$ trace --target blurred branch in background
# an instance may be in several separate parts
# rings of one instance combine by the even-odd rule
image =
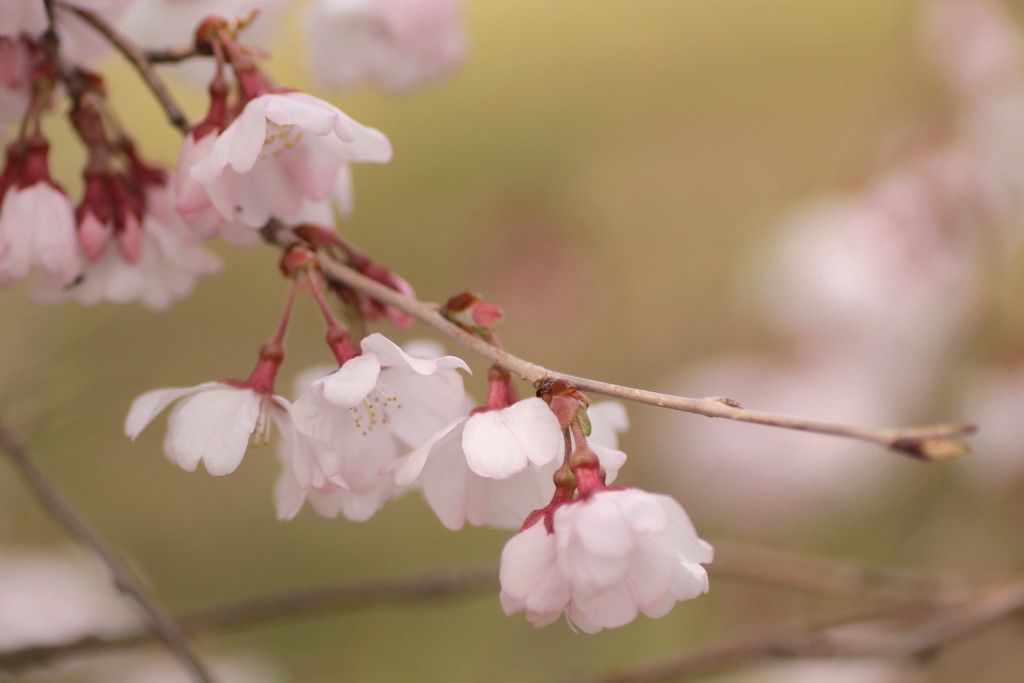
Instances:
[[[566,683],[652,683],[687,679],[769,658],[868,658],[909,659],[933,656],[941,649],[1020,613],[1024,608],[1024,580],[996,580],[945,604],[911,604],[866,611],[862,610],[815,619],[784,619],[758,628],[748,635],[695,649],[679,657],[642,665],[633,669],[611,675],[569,679]]]
[[[769,584],[814,593],[882,600],[884,604],[838,616],[809,619],[790,618],[735,640],[698,649],[680,658],[639,668],[634,672],[598,679],[601,683],[668,680],[735,665],[749,659],[768,656],[805,657],[835,656],[914,655],[924,653],[1007,617],[1024,608],[1024,580],[999,577],[967,579],[921,571],[884,569],[860,563],[838,561],[726,542],[716,542],[718,556],[709,570],[718,577]],[[256,627],[283,620],[344,613],[390,605],[406,605],[443,599],[460,599],[498,590],[497,572],[491,568],[470,568],[418,574],[386,580],[347,581],[251,598],[179,614],[176,621],[190,631],[207,632]],[[62,644],[24,647],[0,653],[0,670],[19,673],[69,658],[139,646],[159,637],[152,629],[130,629],[112,636],[87,636]]]
[[[96,555],[109,570],[115,587],[130,598],[139,606],[155,635],[164,641],[196,682],[212,683],[213,679],[198,654],[191,645],[181,625],[163,609],[144,587],[129,568],[91,525],[56,488],[36,465],[23,445],[6,426],[0,423],[0,447],[38,502],[70,535]]]

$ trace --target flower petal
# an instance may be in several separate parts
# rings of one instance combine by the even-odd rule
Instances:
[[[142,394],[133,401],[125,420],[124,429],[126,436],[134,441],[144,428],[161,412],[172,402],[184,396],[221,386],[218,382],[208,382],[193,387],[156,389]]]
[[[194,471],[199,461],[203,461],[209,473],[216,476],[225,475],[235,470],[241,461],[259,418],[264,397],[249,389],[222,385],[187,398],[176,406],[169,419],[168,430],[164,443],[165,452],[186,471]]]
[[[523,471],[531,463],[542,466],[561,456],[564,450],[564,440],[558,420],[542,399],[534,397],[520,401],[508,408],[480,413],[469,417],[463,436],[463,446],[470,469],[481,476],[497,479],[503,479]]]

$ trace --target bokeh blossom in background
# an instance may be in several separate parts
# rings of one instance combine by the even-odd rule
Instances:
[[[795,1],[781,11],[769,1],[475,4],[452,0],[8,0],[0,9],[0,281],[6,309],[0,347],[0,472],[0,672],[59,683],[79,681],[281,683],[286,681],[495,680],[635,679],[879,683],[1011,679],[1024,667],[1010,618],[1024,610],[1018,531],[1024,457],[1018,415],[1024,403],[1024,315],[1019,303],[1024,183],[1024,27],[1012,0],[918,0],[900,7],[877,0]],[[978,422],[974,456],[946,464],[965,452],[963,421]],[[83,548],[52,550],[68,531]]]

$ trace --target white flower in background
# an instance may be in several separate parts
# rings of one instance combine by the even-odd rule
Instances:
[[[983,96],[983,91],[1000,85],[1010,79],[1020,79],[1024,57],[1019,31],[1003,7],[988,0],[933,0],[926,5],[925,30],[929,55],[949,84],[958,91]]]
[[[977,371],[970,379],[961,394],[961,407],[957,413],[964,421],[978,426],[978,433],[971,438],[972,455],[964,465],[963,471],[970,481],[986,489],[1010,491],[1024,479],[1024,440],[1021,427],[1021,409],[1024,405],[1024,361],[1013,366],[1005,367],[994,366]]]
[[[654,619],[666,615],[678,601],[694,598],[708,590],[707,574],[701,564],[712,562],[713,547],[699,538],[686,512],[670,497],[634,489],[600,490],[586,499],[564,504],[554,509],[552,533],[543,519],[511,538],[503,550],[500,567],[501,601],[506,615],[523,610],[533,626],[549,625],[564,612],[570,624],[588,633],[625,625],[642,613]]]
[[[89,635],[109,635],[142,625],[131,605],[116,590],[103,568],[78,551],[22,551],[7,547],[0,554],[0,649],[13,649],[35,645],[57,644]]]
[[[288,518],[296,514],[307,496],[320,514],[331,517],[340,513],[355,521],[365,521],[396,493],[395,482],[388,471],[402,454],[421,444],[468,409],[461,377],[456,370],[469,370],[468,366],[457,357],[418,358],[410,355],[382,335],[372,334],[361,341],[362,354],[347,361],[335,372],[311,381],[306,376],[298,379],[304,383],[303,393],[295,402],[293,413],[297,430],[326,445],[319,453],[319,469],[327,478],[315,476],[316,467],[282,472],[275,494],[279,517]],[[286,452],[281,459],[293,461],[293,457]]]
[[[728,679],[733,683],[926,683],[926,667],[898,661],[882,659],[878,660],[866,659],[802,659],[798,661],[770,662],[756,666],[746,673],[741,673]]]
[[[716,420],[679,420],[677,415],[657,415],[657,463],[664,485],[687,500],[690,508],[741,530],[753,522],[770,517],[773,529],[811,528],[830,521],[832,517],[886,493],[886,478],[895,464],[893,455],[854,440]],[[909,395],[889,366],[866,365],[849,349],[839,348],[793,362],[765,357],[733,356],[690,367],[667,384],[668,389],[686,395],[727,396],[747,407],[825,421],[864,425],[900,423],[920,398]]]
[[[211,14],[230,20],[246,15],[254,11],[258,12],[255,22],[245,28],[245,40],[255,44],[264,44],[272,30],[280,31],[284,20],[282,15],[287,8],[288,0],[131,0],[131,4],[122,14],[117,22],[121,31],[139,45],[148,48],[163,48],[186,43],[192,38],[200,22]],[[188,60],[188,64],[205,61],[203,73],[212,73],[212,60]],[[179,69],[178,65],[168,65]]]
[[[463,58],[466,41],[462,25],[462,0],[317,0],[308,15],[310,60],[315,75],[329,87],[347,88],[374,83],[390,91],[404,90],[438,78],[458,64]]]
[[[347,193],[349,185],[344,164],[351,162],[388,162],[391,157],[391,144],[383,134],[358,123],[327,102],[303,93],[265,93],[250,100],[240,114],[224,130],[186,141],[178,166],[200,185],[205,199],[195,186],[179,182],[177,208],[185,213],[201,211],[207,199],[226,222],[237,221],[258,229],[272,216],[286,217],[299,213],[307,202],[327,202],[337,193]],[[350,197],[341,197],[338,202],[343,206],[350,204]]]
[[[461,418],[400,461],[394,471],[396,484],[402,487],[418,482],[429,505],[446,528],[458,530],[466,523],[511,528],[519,527],[530,513],[545,506],[554,494],[553,474],[563,463],[565,444],[557,419],[542,398],[528,398],[502,410],[485,411]],[[617,449],[617,432],[629,426],[622,404],[606,402],[592,406],[588,411],[593,429],[588,443],[598,455],[611,483],[627,457]]]
[[[87,63],[101,56],[111,48],[109,42],[69,10],[57,5],[55,9],[61,44],[62,57],[76,63]],[[3,0],[0,4],[0,36],[17,37],[21,34],[36,40],[41,37],[47,26],[46,12],[43,0]],[[132,0],[76,0],[74,6],[96,13],[108,21],[116,18]]]
[[[891,355],[894,345],[916,345],[922,365],[956,340],[956,335],[970,315],[975,296],[970,245],[959,240],[944,227],[955,214],[938,202],[933,174],[919,166],[917,174],[900,172],[886,174],[861,195],[816,202],[796,212],[769,257],[763,258],[762,279],[757,290],[764,294],[773,320],[785,330],[818,346],[824,338],[845,338],[844,344],[858,343],[881,348]]]
[[[279,426],[284,440],[297,454],[313,447],[308,439],[301,438],[292,427],[291,406],[287,400],[275,394],[219,382],[208,382],[193,387],[157,389],[137,397],[132,403],[124,425],[125,434],[132,440],[161,412],[173,402],[178,401],[171,413],[163,446],[166,455],[185,470],[193,473],[201,461],[210,474],[217,476],[229,474],[238,467],[253,436],[262,441],[268,440],[271,419]]]

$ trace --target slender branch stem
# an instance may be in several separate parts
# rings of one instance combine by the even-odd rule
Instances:
[[[145,61],[150,64],[167,63],[178,63],[195,57],[210,56],[213,52],[200,50],[196,45],[192,44],[159,49],[152,49],[144,51]]]
[[[40,470],[24,447],[4,425],[0,424],[0,451],[4,452],[40,504],[69,534],[91,550],[110,570],[115,587],[136,602],[141,609],[151,628],[165,643],[191,675],[192,679],[200,683],[213,683],[213,678],[189,642],[181,625],[158,605],[127,566],[97,532]]]
[[[743,408],[737,401],[722,397],[691,398],[655,392],[598,381],[553,371],[515,356],[486,342],[443,317],[437,304],[412,299],[369,278],[322,253],[319,258],[326,275],[416,319],[466,348],[537,386],[548,380],[565,380],[583,391],[655,406],[711,417],[856,439],[876,444],[898,453],[925,460],[941,460],[965,454],[969,449],[956,438],[975,432],[975,426],[959,424],[941,424],[908,428],[870,429],[827,423]],[[279,244],[288,244],[290,240],[279,229],[273,233]]]
[[[155,72],[145,52],[136,44],[115,30],[108,22],[92,11],[58,0],[57,4],[64,9],[77,15],[109,41],[126,59],[134,67],[155,97],[173,126],[183,133],[187,133],[191,129],[188,120],[172,98],[164,82]]]

